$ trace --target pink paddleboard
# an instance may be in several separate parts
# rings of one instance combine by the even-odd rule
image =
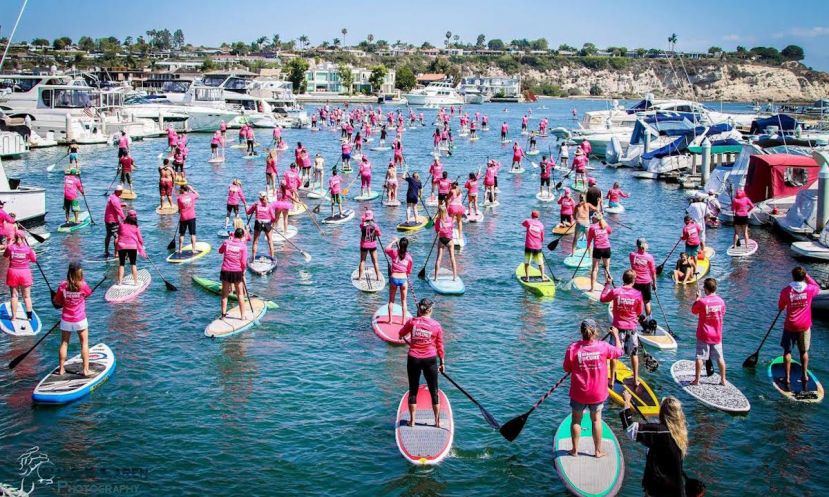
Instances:
[[[419,465],[436,465],[449,454],[453,443],[454,429],[453,415],[450,403],[442,390],[438,390],[440,410],[440,427],[435,426],[434,414],[431,399],[427,385],[421,383],[417,394],[415,425],[409,428],[408,391],[403,394],[398,408],[395,434],[396,442],[401,453],[409,462]]]
[[[112,285],[107,291],[105,295],[105,301],[112,303],[122,303],[131,301],[147,289],[151,281],[151,275],[147,269],[142,269],[138,271],[138,275],[139,285],[133,285],[133,279],[131,274],[125,269],[125,274],[122,285]]]
[[[408,311],[405,314],[405,319],[401,319],[402,311],[399,304],[392,304],[392,323],[390,324],[388,320],[388,304],[384,304],[377,309],[372,318],[372,328],[377,336],[383,340],[390,343],[401,345],[405,343],[403,340],[399,339],[399,332],[403,325],[402,321],[407,321],[412,317]]]

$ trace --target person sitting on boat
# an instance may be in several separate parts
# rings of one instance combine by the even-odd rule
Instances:
[[[511,169],[513,171],[517,171],[521,169],[521,163],[524,153],[516,140],[513,145],[513,153]]]
[[[792,348],[796,344],[799,352],[802,369],[801,383],[803,392],[809,391],[809,378],[808,374],[809,358],[808,354],[810,345],[812,318],[812,300],[820,293],[821,289],[814,279],[802,267],[798,266],[791,271],[793,281],[780,291],[778,303],[778,310],[786,310],[786,319],[783,326],[783,333],[780,344],[783,349],[784,364],[786,377],[781,379],[782,383],[790,388],[791,356]]]
[[[539,268],[541,276],[541,280],[545,281],[549,279],[546,275],[544,269],[544,261],[542,251],[544,236],[544,227],[542,223],[539,219],[540,215],[539,211],[533,210],[531,213],[531,218],[522,221],[522,225],[526,230],[525,236],[524,259],[524,281],[529,282],[529,267],[533,261]]]
[[[684,218],[684,224],[682,232],[681,239],[685,241],[685,252],[688,256],[692,265],[694,273],[696,273],[698,255],[701,254],[704,260],[704,252],[700,252],[700,247],[701,241],[699,235],[699,227],[690,216],[686,215]]]
[[[722,207],[719,201],[716,191],[712,189],[708,191],[707,197],[705,201],[706,202],[708,214],[706,220],[706,224],[711,227],[718,227],[720,224],[719,217]]]
[[[65,372],[64,365],[67,357],[68,347],[72,332],[77,332],[81,346],[82,368],[81,375],[90,377],[89,360],[88,333],[88,321],[86,315],[86,298],[92,294],[92,290],[85,281],[82,266],[77,262],[71,262],[68,268],[66,279],[59,284],[54,297],[54,304],[58,307],[62,308],[60,321],[61,339],[59,350],[59,360],[58,375],[62,376]]]
[[[678,283],[688,283],[693,277],[695,273],[694,270],[694,266],[690,260],[687,253],[681,252],[677,261],[674,272],[674,280]]]
[[[749,246],[749,216],[751,211],[755,206],[742,188],[737,190],[732,202],[734,233],[733,237],[732,248],[737,247],[739,243],[739,237],[741,234],[747,250]]]
[[[640,315],[644,312],[644,303],[641,292],[634,288],[636,272],[628,268],[623,274],[623,287],[613,288],[613,277],[607,272],[604,288],[600,297],[601,303],[612,303],[612,324],[623,336],[624,353],[630,357],[634,386],[639,387],[639,337],[638,332]],[[612,361],[610,368],[610,389],[616,380],[616,361]]]
[[[656,271],[654,258],[648,251],[648,243],[646,239],[639,237],[636,241],[636,250],[630,253],[629,257],[631,268],[635,273],[635,279],[633,287],[641,293],[645,308],[646,319],[650,317],[652,313],[651,303],[652,291],[656,291]]]
[[[64,202],[63,207],[65,214],[65,220],[68,225],[71,211],[74,217],[73,224],[78,224],[79,220],[80,206],[78,196],[84,194],[84,189],[79,176],[79,172],[75,167],[68,171],[64,178]]]
[[[611,253],[611,247],[610,236],[613,230],[607,223],[599,212],[594,212],[592,218],[593,224],[591,224],[587,232],[587,245],[589,250],[592,246],[592,263],[590,283],[590,292],[594,291],[595,284],[598,274],[598,268],[600,263],[602,264],[605,274],[609,276],[609,272]]]
[[[630,195],[622,191],[619,182],[614,182],[612,188],[608,190],[606,197],[608,200],[608,206],[612,208],[620,207],[620,200],[623,198],[629,198]]]
[[[726,309],[726,305],[722,298],[716,294],[718,285],[716,279],[708,277],[703,284],[704,296],[697,291],[697,300],[692,304],[691,312],[698,316],[696,335],[696,346],[695,379],[689,384],[698,386],[703,362],[710,360],[717,362],[720,374],[720,385],[726,385],[726,366],[724,358],[722,343],[723,325]]]
[[[415,426],[416,418],[417,397],[421,372],[426,380],[432,402],[434,412],[435,426],[440,428],[440,406],[438,392],[438,372],[445,372],[446,364],[445,353],[443,341],[443,330],[439,322],[431,318],[433,305],[431,300],[424,298],[417,303],[417,316],[406,322],[398,333],[398,337],[405,340],[405,336],[410,336],[409,342],[409,351],[407,357],[407,372],[409,387],[409,426]]]
[[[690,216],[692,220],[696,223],[699,229],[699,233],[700,245],[699,250],[703,255],[705,252],[706,228],[706,222],[709,217],[707,200],[707,196],[702,192],[697,192],[691,197],[689,206],[685,210],[686,215]]]
[[[602,411],[609,392],[607,387],[608,369],[608,361],[619,358],[623,353],[617,329],[611,326],[610,331],[614,339],[615,346],[599,338],[599,327],[594,319],[585,319],[580,326],[581,340],[571,343],[566,350],[563,365],[564,372],[570,373],[570,387],[569,394],[572,419],[571,426],[571,436],[573,447],[569,452],[569,456],[578,457],[579,441],[581,433],[581,423],[584,412],[588,408],[592,427],[592,436],[594,443],[594,454],[597,459],[606,455],[602,450]]]
[[[15,230],[14,240],[9,243],[5,249],[3,255],[9,262],[6,277],[6,284],[10,291],[10,314],[12,323],[17,319],[18,295],[22,295],[24,302],[27,320],[31,321],[33,314],[32,309],[31,288],[33,281],[30,263],[37,263],[37,257],[34,251],[29,245],[26,238],[27,234],[22,230]]]
[[[124,190],[122,185],[117,185],[113,193],[109,196],[105,207],[104,216],[104,220],[106,229],[106,233],[104,242],[105,246],[104,259],[108,259],[110,255],[109,248],[110,242],[113,238],[117,239],[120,223],[126,216],[123,210],[123,205],[120,198]]]
[[[382,234],[382,231],[375,221],[373,211],[367,208],[361,217],[360,232],[360,260],[358,266],[358,281],[362,279],[365,269],[366,256],[370,255],[371,257],[375,275],[375,281],[380,281],[380,272],[377,254],[377,242]]]
[[[246,296],[244,278],[248,258],[247,257],[246,230],[241,228],[236,228],[232,236],[223,242],[218,251],[223,257],[220,272],[220,280],[222,285],[220,302],[221,318],[227,317],[227,299],[232,290],[235,294],[239,304],[241,320],[245,320],[248,307],[245,302]]]
[[[562,195],[557,202],[560,207],[560,219],[559,226],[570,227],[573,223],[573,215],[576,204],[574,200],[571,196],[571,192],[569,188],[565,187]]]
[[[131,267],[131,272],[133,279],[133,286],[141,286],[138,278],[137,255],[139,254],[143,257],[147,257],[144,247],[143,239],[138,225],[137,214],[135,210],[130,210],[123,221],[119,223],[118,234],[115,245],[119,261],[116,284],[123,285],[124,266],[128,257]]]

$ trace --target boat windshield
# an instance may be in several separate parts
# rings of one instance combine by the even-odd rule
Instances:
[[[214,87],[218,87],[227,79],[227,75],[215,74],[213,75],[205,75],[202,80],[202,83],[207,86]]]
[[[221,88],[208,87],[201,87],[195,88],[194,95],[196,101],[209,101],[207,102],[224,101],[223,96]]]
[[[27,92],[37,85],[42,82],[42,79],[36,78],[26,78],[4,77],[0,77],[0,89],[17,93]]]
[[[41,91],[41,98],[44,105],[51,108],[76,108],[99,107],[101,102],[100,97],[100,93],[87,89],[78,89],[58,88],[54,89],[46,88]]]
[[[168,81],[163,84],[162,88],[162,92],[169,93],[185,93],[190,86],[191,82],[187,81]]]

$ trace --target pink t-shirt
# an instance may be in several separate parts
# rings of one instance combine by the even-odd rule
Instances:
[[[649,284],[653,282],[653,276],[655,273],[655,265],[653,256],[648,253],[641,253],[637,251],[629,253],[629,258],[631,267],[636,273],[635,283],[640,284]]]
[[[292,191],[297,191],[301,183],[299,175],[296,171],[294,167],[285,172],[284,177],[284,181],[288,187]]]
[[[513,150],[513,160],[516,161],[520,160],[523,156],[523,150],[519,147],[515,147]]]
[[[127,136],[126,135],[122,135],[119,139],[118,144],[119,148],[123,149],[127,149],[129,145],[129,140]]]
[[[255,220],[262,222],[272,222],[275,217],[274,211],[271,204],[267,203],[267,201],[263,204],[261,200],[255,203],[247,208],[246,213],[249,215],[255,212]]]
[[[394,248],[388,248],[385,252],[390,257],[391,265],[391,273],[401,273],[410,274],[413,267],[413,261],[410,254],[407,252],[405,257],[400,261],[398,249]]]
[[[697,224],[693,221],[684,225],[682,233],[682,237],[686,242],[686,246],[696,246],[700,245],[699,228]]]
[[[571,382],[569,394],[571,399],[583,404],[594,404],[604,402],[609,395],[608,390],[608,360],[619,358],[623,353],[623,349],[614,346],[604,341],[595,340],[587,341],[582,340],[573,343],[566,349],[563,367],[565,371],[571,373]]]
[[[278,170],[275,159],[271,156],[269,156],[266,160],[266,173],[271,174],[277,174]]]
[[[447,217],[446,219],[436,218],[434,222],[434,228],[437,233],[439,237],[453,239],[454,221],[452,217]]]
[[[144,245],[142,236],[139,227],[135,225],[124,223],[119,224],[118,237],[116,243],[116,250],[129,249],[136,249],[144,256]]]
[[[120,198],[116,194],[112,193],[108,198],[104,214],[104,219],[105,223],[115,223],[125,218]]]
[[[16,270],[29,270],[29,266],[30,262],[36,262],[37,258],[35,252],[26,244],[11,243],[5,250],[4,257],[9,258],[9,269]]]
[[[329,178],[329,190],[332,195],[339,194],[341,189],[341,180],[339,176],[333,176]]]
[[[732,207],[735,216],[748,216],[750,212],[754,207],[754,205],[748,197],[744,197],[740,198],[734,198],[732,201]]]
[[[588,160],[586,156],[582,155],[577,155],[573,161],[573,166],[577,173],[584,173],[588,164]]]
[[[781,290],[778,303],[778,309],[786,309],[786,319],[784,323],[784,330],[791,332],[804,332],[810,329],[812,324],[812,316],[811,307],[813,298],[820,292],[820,288],[811,277],[807,275],[805,286],[801,291],[796,290],[791,284]]]
[[[438,181],[438,190],[439,194],[447,194],[451,189],[452,182],[449,178],[443,178]]]
[[[692,313],[698,315],[698,320],[696,336],[698,340],[708,344],[718,344],[722,342],[722,329],[726,306],[723,300],[716,294],[702,296],[693,303],[691,310]]]
[[[341,148],[342,150],[342,154],[350,154],[352,147],[353,146],[349,143],[343,143]]]
[[[79,192],[82,192],[83,190],[80,179],[76,176],[70,175],[64,176],[64,198],[68,200],[75,200],[78,196]]]
[[[187,221],[196,218],[195,207],[196,201],[200,196],[194,192],[185,192],[187,193],[180,194],[177,199],[177,204],[179,209],[181,221]]]
[[[413,318],[406,322],[399,332],[399,338],[403,338],[407,335],[411,334],[409,351],[408,355],[415,358],[422,359],[438,356],[442,359],[444,358],[443,335],[443,331],[439,323],[431,318],[423,316]]]
[[[465,184],[465,189],[467,189],[469,195],[470,194],[477,194],[479,190],[478,189],[478,181],[476,180],[467,180]]]
[[[360,163],[359,170],[360,176],[366,178],[370,178],[371,176],[371,166],[369,162],[367,161],[363,161]]]
[[[231,184],[228,189],[226,205],[239,205],[240,202],[245,204],[245,200],[244,194],[242,188],[235,184]]]
[[[442,164],[434,162],[430,166],[429,171],[432,176],[433,181],[439,181],[439,178],[442,176],[443,168]]]
[[[638,318],[644,309],[644,302],[640,291],[633,288],[626,287],[612,288],[610,284],[606,284],[599,300],[604,303],[613,302],[613,316],[612,325],[621,330],[627,330],[629,331],[638,329]]]
[[[367,221],[361,223],[360,227],[361,231],[360,246],[361,249],[373,249],[377,247],[377,241],[382,233],[380,228],[376,223]]]
[[[62,281],[58,287],[56,292],[55,301],[58,305],[62,305],[62,310],[61,319],[68,323],[75,323],[80,322],[86,319],[85,306],[85,299],[92,294],[92,290],[84,280],[81,284],[79,291],[70,291],[67,281]]]
[[[573,215],[575,206],[575,202],[572,197],[567,196],[563,196],[557,201],[560,206],[560,215]]]
[[[235,272],[245,271],[247,262],[248,253],[245,241],[230,236],[219,248],[219,253],[224,255],[221,268],[222,271]]]
[[[541,251],[544,239],[544,226],[538,219],[526,219],[522,222],[522,226],[526,228],[525,241],[525,249],[540,250]]]
[[[622,198],[626,198],[630,196],[626,194],[620,189],[616,188],[612,188],[607,192],[607,197],[610,202],[617,203]]]
[[[607,225],[603,228],[597,223],[591,225],[588,231],[587,240],[588,247],[593,242],[595,248],[604,249],[611,247],[609,237],[612,232],[611,226]]]

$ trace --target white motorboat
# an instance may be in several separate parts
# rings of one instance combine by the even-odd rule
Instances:
[[[0,131],[0,159],[16,159],[25,156],[29,151],[23,136],[18,133],[11,131]]]
[[[806,241],[816,231],[815,226],[816,226],[818,202],[818,193],[816,188],[814,189],[808,189],[798,192],[793,203],[786,211],[785,216],[777,217],[773,217],[778,228],[792,238],[802,241]]]
[[[273,111],[277,118],[282,118],[284,122],[279,125],[283,127],[301,128],[310,127],[310,119],[304,108],[298,103],[293,91],[293,85],[290,81],[268,78],[260,78],[253,81],[248,88],[248,94],[254,97],[264,98],[267,103],[271,106]]]
[[[714,147],[722,147],[739,145],[740,135],[730,123],[721,123],[706,127],[698,126],[685,129],[676,129],[667,135],[672,139],[670,143],[658,149],[642,154],[642,172],[633,173],[635,177],[650,179],[655,179],[668,173],[690,169],[695,159],[688,149],[700,147],[703,140],[708,139]]]
[[[4,210],[9,213],[14,213],[17,221],[27,227],[31,227],[43,224],[46,213],[46,192],[45,188],[24,186],[20,185],[20,179],[9,179],[0,160],[0,199],[4,204]]]
[[[417,89],[405,95],[404,96],[409,106],[433,106],[462,105],[465,103],[462,95],[447,82],[433,82],[424,88]]]
[[[791,248],[796,257],[825,261],[829,261],[829,225],[822,230],[818,240],[812,241],[800,241],[792,243]]]
[[[237,117],[238,113],[213,107],[190,104],[176,104],[163,96],[142,96],[134,95],[127,97],[124,101],[126,109],[137,117],[155,120],[164,129],[170,125],[177,129],[181,129],[196,132],[211,132],[219,129],[221,121],[229,122]]]

